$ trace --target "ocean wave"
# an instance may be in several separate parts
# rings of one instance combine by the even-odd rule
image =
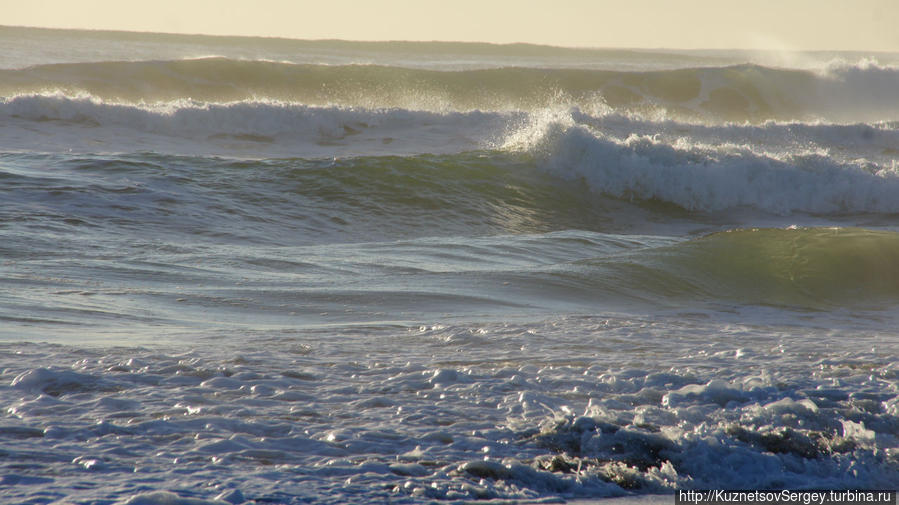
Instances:
[[[328,137],[341,137],[354,133],[353,128],[366,128],[377,125],[395,126],[413,123],[419,125],[444,121],[462,129],[473,124],[488,122],[502,116],[496,113],[476,111],[465,113],[440,113],[402,109],[370,109],[334,106],[318,107],[293,103],[264,100],[223,103],[212,103],[189,100],[151,104],[135,104],[108,102],[93,96],[68,96],[60,94],[39,94],[18,96],[0,100],[0,114],[35,121],[59,121],[83,124],[87,126],[123,126],[153,132],[206,135],[224,134],[270,136],[285,133],[315,133]]]
[[[718,310],[728,306],[740,311],[748,307],[803,312],[841,311],[855,314],[860,322],[876,312],[878,320],[892,317],[891,310],[899,299],[899,232],[858,228],[789,226],[781,228],[740,228],[683,239],[651,240],[635,235],[622,247],[616,247],[621,236],[581,232],[579,237],[591,239],[591,246],[566,243],[583,258],[530,267],[526,278],[517,270],[485,272],[470,276],[472,284],[509,285],[520,303],[529,303],[536,309],[563,302],[586,311],[598,307],[632,310],[636,307],[674,310]],[[547,244],[539,250],[550,249],[560,237],[544,235],[538,238]]]
[[[804,151],[818,150],[822,152],[829,151],[829,155],[850,158],[881,156],[891,158],[899,153],[899,122],[849,123],[845,124],[820,121],[775,121],[771,120],[756,124],[740,123],[716,124],[706,124],[663,119],[655,119],[607,111],[583,111],[577,108],[562,111],[548,111],[533,115],[529,124],[523,125],[515,132],[507,137],[512,143],[523,137],[539,135],[542,128],[551,121],[561,121],[585,126],[610,136],[625,138],[631,135],[646,135],[664,139],[670,143],[675,143],[682,139],[714,145],[736,144],[758,146],[765,149]]]
[[[899,69],[866,62],[830,65],[821,70],[801,70],[774,68],[753,64],[646,71],[511,67],[446,71],[376,65],[323,65],[210,57],[186,60],[50,64],[0,71],[0,96],[56,92],[72,96],[84,93],[105,100],[131,103],[173,101],[188,98],[209,103],[254,100],[275,100],[322,106],[333,105],[444,111],[495,110],[534,110],[562,103],[586,108],[602,104],[619,111],[702,121],[826,120],[843,122],[895,120],[899,111]]]
[[[337,106],[315,106],[298,103],[265,99],[222,103],[185,99],[166,102],[140,103],[117,102],[90,95],[72,95],[57,92],[17,95],[0,99],[0,117],[28,121],[20,126],[25,130],[64,126],[101,127],[91,135],[102,142],[122,141],[121,150],[129,150],[127,131],[184,138],[194,141],[227,140],[284,145],[331,144],[353,140],[359,154],[366,154],[365,148],[375,144],[420,144],[422,149],[402,149],[392,154],[417,153],[445,153],[493,147],[506,148],[539,142],[552,122],[586,127],[605,136],[624,139],[633,135],[651,136],[670,144],[684,143],[752,145],[765,150],[807,152],[816,150],[842,160],[865,158],[877,162],[889,162],[899,151],[899,122],[854,123],[844,124],[821,121],[708,124],[624,113],[601,104],[586,108],[557,106],[531,111],[512,111],[470,110],[462,112],[396,108],[376,108]],[[277,152],[267,156],[300,156],[300,150]],[[78,141],[77,136],[68,136],[65,140]],[[104,127],[115,128],[115,132],[103,131]],[[45,147],[54,144],[41,140]],[[66,151],[77,146],[65,145]]]
[[[877,299],[895,301],[899,296],[899,234],[887,231],[879,231],[856,228],[806,228],[792,227],[785,229],[742,230],[714,234],[685,246],[685,266],[697,274],[693,279],[699,279],[706,289],[726,283],[752,293],[755,298],[771,303],[790,303],[796,300],[816,300],[835,303],[861,303],[865,300]]]
[[[507,139],[507,148],[532,152],[543,169],[557,177],[584,182],[594,192],[619,198],[664,201],[692,211],[712,212],[747,207],[781,215],[800,213],[831,215],[859,213],[899,213],[899,204],[895,197],[899,192],[899,175],[895,162],[881,164],[864,159],[843,161],[823,151],[787,150],[783,152],[765,152],[750,144],[706,144],[682,138],[664,140],[658,136],[631,134],[623,138],[609,136],[583,125],[573,124],[563,118],[517,132]]]
[[[481,152],[505,174],[513,166],[521,166],[521,155],[547,175],[583,185],[595,194],[628,200],[667,202],[692,212],[711,213],[747,207],[780,216],[800,213],[835,216],[863,213],[899,214],[899,168],[895,159],[899,130],[894,123],[864,124],[782,123],[707,125],[665,120],[656,121],[612,112],[589,114],[578,109],[547,110],[533,113],[476,111],[443,113],[402,109],[371,109],[347,107],[318,107],[284,102],[252,101],[221,104],[184,100],[151,105],[113,104],[90,96],[75,98],[62,95],[27,95],[0,100],[0,113],[11,127],[1,134],[9,146],[40,152],[122,152],[145,151],[191,155],[313,159],[349,156],[362,158],[354,166],[382,165],[374,157],[386,155],[439,155],[435,163],[443,167],[470,166]],[[452,169],[432,174],[436,183],[453,188]],[[415,157],[396,164],[413,167],[423,160]],[[401,191],[418,191],[413,186]]]
[[[152,108],[62,97],[30,96],[0,102],[0,117],[8,117],[8,125],[21,125],[1,133],[7,145],[36,152],[116,153],[142,151],[199,156],[274,159],[273,163],[259,164],[253,170],[266,170],[273,166],[307,165],[306,160],[326,159],[321,176],[332,178],[331,158],[359,158],[339,163],[368,180],[386,164],[408,176],[385,199],[436,188],[448,193],[434,194],[433,201],[463,199],[477,206],[480,189],[465,195],[450,194],[462,166],[470,178],[487,181],[485,188],[505,185],[503,178],[531,178],[521,182],[540,195],[558,182],[566,187],[563,192],[583,191],[596,200],[610,199],[672,204],[691,213],[711,214],[747,208],[776,216],[803,214],[837,217],[858,214],[899,214],[899,170],[891,147],[899,136],[899,130],[888,125],[779,124],[707,127],[671,122],[656,123],[658,133],[651,134],[653,123],[590,116],[592,123],[572,121],[570,113],[542,122],[527,114],[475,112],[443,114],[399,109],[376,110],[246,102],[219,105],[190,103]],[[523,202],[516,207],[541,208],[539,204]],[[573,200],[588,205],[580,193]],[[434,167],[422,173],[418,166]]]
[[[652,296],[668,297],[675,300],[685,298],[786,307],[803,307],[817,309],[863,305],[867,309],[891,306],[899,297],[899,233],[853,228],[818,227],[814,228],[790,227],[785,228],[740,229],[717,233],[669,246],[642,251],[622,262],[606,259],[590,260],[585,263],[599,269],[599,278],[595,272],[591,278],[606,279],[608,269],[621,272],[613,278],[628,274],[630,282],[624,285],[640,286],[639,297]]]
[[[440,153],[468,151],[493,144],[505,132],[508,121],[518,121],[521,114],[474,111],[444,113],[393,108],[374,109],[336,106],[319,107],[287,102],[256,100],[226,103],[212,103],[188,100],[150,104],[136,104],[109,102],[94,96],[71,96],[55,93],[17,96],[0,100],[0,116],[23,122],[17,136],[14,130],[9,145],[39,151],[69,150],[94,152],[98,149],[108,152],[143,150],[188,154],[210,153],[260,157],[331,157],[335,155]],[[35,129],[45,131],[47,136],[39,137],[32,134]]]

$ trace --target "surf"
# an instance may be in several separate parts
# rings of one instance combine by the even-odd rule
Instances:
[[[12,69],[0,69],[0,96],[57,93],[67,96],[89,95],[105,101],[134,104],[168,102],[188,99],[216,103],[255,100],[283,101],[308,105],[377,108],[400,108],[438,112],[537,110],[562,103],[588,109],[601,104],[623,113],[662,116],[696,122],[743,122],[827,120],[833,122],[869,122],[895,119],[899,97],[899,68],[867,62],[831,65],[819,70],[786,69],[755,64],[640,71],[515,67],[457,70],[442,70],[375,64],[331,65],[206,57],[189,59],[142,61],[106,61],[48,64]]]
[[[796,213],[831,215],[862,213],[897,214],[899,207],[894,197],[899,188],[899,173],[891,159],[880,164],[863,159],[841,160],[824,152],[766,152],[751,144],[707,144],[680,137],[674,143],[655,136],[634,134],[617,138],[581,125],[567,124],[563,121],[550,121],[534,133],[513,137],[509,147],[534,153],[536,162],[548,172],[565,179],[582,182],[596,193],[626,199],[657,200],[674,204],[688,210],[710,212],[746,207],[781,215]]]

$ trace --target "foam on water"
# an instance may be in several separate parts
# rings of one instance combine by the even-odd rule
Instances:
[[[218,334],[193,339],[189,349],[80,349],[42,344],[5,344],[0,365],[6,386],[0,388],[8,414],[3,426],[6,498],[21,501],[40,488],[45,496],[84,501],[103,499],[131,503],[198,503],[215,498],[233,504],[264,500],[284,503],[483,498],[528,499],[669,492],[674,488],[788,487],[795,488],[887,487],[899,477],[896,443],[899,430],[896,348],[880,335],[851,331],[768,326],[764,335],[755,327],[680,320],[567,317],[532,323],[331,329],[326,340],[316,331],[267,331],[250,335],[259,349],[250,350]]]

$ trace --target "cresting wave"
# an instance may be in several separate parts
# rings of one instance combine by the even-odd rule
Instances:
[[[267,100],[253,100],[224,103],[214,103],[185,99],[154,104],[132,104],[105,101],[94,96],[72,97],[57,93],[17,96],[0,100],[0,116],[21,127],[9,145],[39,151],[53,151],[56,143],[64,149],[84,152],[149,150],[196,155],[210,154],[262,158],[303,156],[313,158],[353,155],[449,153],[475,150],[499,142],[510,121],[518,121],[524,114],[474,111],[442,113],[394,108],[373,109],[337,106],[316,107],[298,103]],[[54,141],[36,140],[30,133],[36,128],[45,130]]]
[[[588,109],[599,104],[624,112],[666,116],[697,121],[827,120],[841,122],[895,120],[899,98],[899,69],[867,63],[855,65],[832,65],[821,71],[781,69],[749,64],[731,66],[647,71],[626,71],[520,67],[446,71],[376,65],[323,65],[241,60],[214,57],[188,60],[52,64],[0,70],[0,96],[58,92],[72,97],[84,93],[106,101],[133,103],[155,103],[190,99],[215,103],[252,100],[275,100],[322,106],[332,105],[441,111],[496,110],[536,110],[562,102]]]
[[[24,158],[5,155],[0,165],[32,163],[38,170],[0,170],[7,210],[1,217],[22,231],[0,247],[3,256],[15,260],[58,254],[59,240],[37,242],[26,233],[35,227],[67,236],[66,247],[76,250],[92,244],[81,276],[91,280],[119,261],[118,272],[142,272],[147,266],[128,257],[143,255],[144,243],[181,241],[195,245],[164,257],[176,267],[163,269],[174,284],[213,286],[221,283],[219,270],[196,270],[196,258],[227,263],[234,276],[250,278],[266,273],[287,282],[288,287],[258,292],[260,311],[285,298],[306,300],[302,308],[314,316],[330,311],[334,297],[320,293],[321,285],[345,285],[341,296],[378,296],[368,307],[393,307],[411,303],[407,290],[413,285],[416,304],[431,298],[444,308],[450,299],[458,312],[495,304],[551,310],[559,303],[571,310],[590,310],[594,307],[678,307],[712,303],[825,310],[841,306],[881,311],[899,301],[899,233],[834,227],[749,228],[706,234],[714,218],[649,201],[633,202],[599,195],[547,175],[525,157],[504,153],[471,153],[463,155],[302,160],[228,161],[154,155],[56,160],[47,155]],[[98,234],[113,242],[140,229],[141,244],[100,248],[85,233]],[[655,224],[693,231],[684,238],[640,236]],[[164,292],[154,289],[146,294],[164,307],[184,296],[181,290]],[[233,258],[234,248],[255,244],[256,249],[245,264]],[[97,290],[87,281],[82,287],[66,287],[93,293]],[[197,292],[191,298],[212,301],[208,292]],[[40,201],[39,213],[23,214],[21,210],[32,208]],[[118,310],[114,304],[103,309],[110,314]],[[103,307],[103,296],[92,300]]]
[[[821,152],[759,153],[753,145],[711,145],[691,142],[683,137],[670,144],[656,136],[630,135],[625,138],[615,138],[583,126],[554,122],[544,127],[534,137],[525,136],[524,145],[535,153],[538,163],[550,173],[569,179],[582,181],[595,192],[619,198],[660,201],[674,204],[685,209],[707,212],[746,207],[783,215],[799,212],[830,215],[861,213],[899,214],[899,202],[895,199],[899,186],[899,176],[894,161],[882,165],[863,159],[843,161]],[[508,146],[514,149],[523,139],[513,135]]]
[[[142,132],[194,137],[194,141],[217,135],[240,136],[248,140],[271,141],[279,135],[302,141],[317,135],[333,139],[351,136],[372,127],[384,130],[406,127],[421,130],[437,125],[450,129],[446,137],[451,139],[468,133],[478,148],[496,146],[528,149],[538,142],[553,121],[565,126],[580,125],[609,136],[624,138],[632,135],[657,136],[672,144],[685,139],[705,144],[751,144],[784,150],[837,148],[835,155],[845,152],[862,157],[874,155],[890,159],[899,153],[899,122],[837,124],[825,122],[782,122],[768,121],[758,124],[700,124],[669,119],[656,119],[618,112],[604,106],[582,108],[559,104],[535,111],[433,111],[403,108],[327,106],[316,106],[293,102],[264,99],[220,103],[186,99],[154,103],[126,103],[106,100],[92,95],[70,96],[59,92],[17,95],[0,99],[0,117],[43,123],[71,124],[76,126],[125,128]]]
[[[212,153],[256,157],[275,154],[285,157],[248,165],[248,170],[273,181],[292,173],[327,184],[346,184],[345,178],[372,181],[371,190],[382,186],[375,180],[387,170],[399,178],[382,192],[361,193],[355,182],[340,189],[350,200],[378,198],[387,209],[413,195],[430,202],[450,201],[458,208],[477,208],[506,194],[517,207],[542,214],[544,202],[558,200],[544,196],[532,201],[522,200],[516,192],[533,195],[562,191],[573,202],[592,207],[610,199],[649,204],[661,202],[698,215],[745,209],[777,216],[804,214],[835,217],[865,214],[885,216],[899,214],[899,171],[892,160],[841,159],[826,152],[759,152],[757,147],[744,145],[713,145],[681,138],[674,140],[645,135],[614,136],[602,134],[588,127],[555,122],[535,130],[515,130],[513,116],[479,113],[443,115],[405,111],[373,111],[245,104],[217,107],[193,107],[166,114],[125,106],[96,105],[90,102],[64,99],[58,103],[70,108],[53,119],[37,120],[37,127],[50,131],[74,129],[64,121],[73,121],[84,151],[101,147],[107,150],[152,149],[155,141],[179,149],[188,155]],[[18,148],[53,152],[52,144],[34,135],[11,140]],[[488,148],[504,130],[511,131],[502,148]],[[174,159],[174,166],[206,166],[209,162]],[[321,152],[321,158],[294,158],[299,153]],[[282,199],[273,186],[259,190]],[[879,137],[896,137],[896,130],[883,130]],[[53,108],[42,104],[34,120]],[[845,127],[845,132],[869,132],[867,128]],[[230,163],[217,170],[223,172],[242,163]],[[6,110],[20,108],[22,102],[11,102]],[[96,131],[97,143],[82,131]],[[334,153],[350,157],[331,160]],[[94,126],[100,120],[107,123],[102,129]],[[459,179],[481,182],[473,186]],[[832,126],[821,126],[832,136]],[[226,187],[226,194],[241,189]],[[398,138],[405,131],[410,137]]]
[[[893,120],[899,71],[871,64],[833,66],[821,72],[776,69],[751,65],[640,72],[529,68],[441,71],[371,65],[327,66],[207,58],[198,60],[79,63],[1,70],[6,96],[0,100],[0,116],[9,119],[3,142],[20,150],[82,152],[156,151],[190,155],[262,158],[316,158],[433,154],[451,156],[478,151],[509,166],[506,157],[526,154],[544,173],[581,182],[600,197],[666,202],[691,211],[712,212],[745,207],[781,215],[800,213],[830,215],[899,213],[895,195],[899,187],[896,159],[899,131],[895,122],[839,124],[841,106],[863,118],[869,110]],[[741,123],[717,123],[728,116],[716,104],[740,102],[719,97],[735,94],[752,99],[733,110]],[[808,115],[833,121],[773,121],[777,116],[800,118]],[[623,100],[616,90],[625,85],[643,98]]]
[[[333,106],[320,107],[291,102],[264,100],[237,101],[228,103],[212,103],[188,99],[152,104],[131,104],[105,101],[93,96],[70,96],[59,94],[18,96],[0,100],[0,114],[37,122],[56,121],[75,123],[96,127],[105,126],[123,127],[175,136],[188,134],[197,136],[221,134],[243,135],[248,138],[255,134],[262,142],[269,136],[284,134],[300,137],[316,133],[326,137],[340,137],[360,133],[353,130],[377,126],[389,128],[412,124],[417,127],[430,123],[442,122],[459,129],[474,127],[480,124],[507,118],[508,114],[473,111],[462,113],[442,113],[394,108],[373,109]]]

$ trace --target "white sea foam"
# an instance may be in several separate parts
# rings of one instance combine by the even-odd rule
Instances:
[[[252,351],[219,334],[192,337],[194,350],[125,348],[82,350],[44,344],[6,344],[0,351],[0,370],[7,385],[0,388],[9,416],[0,428],[7,462],[31,465],[5,475],[7,498],[24,501],[39,489],[75,500],[111,500],[128,504],[299,503],[305,500],[372,503],[390,499],[533,499],[616,496],[632,491],[667,493],[676,488],[757,487],[874,487],[887,485],[899,477],[895,411],[883,407],[896,402],[896,362],[887,335],[846,330],[828,332],[793,327],[724,325],[693,319],[647,320],[606,317],[563,317],[542,321],[464,326],[343,328],[336,339],[320,339],[320,330],[253,333],[259,348]],[[348,349],[369,348],[355,360],[344,360]],[[86,479],[102,479],[103,486],[78,487]],[[639,345],[621,348],[637,336]]]
[[[767,121],[759,124],[736,123],[712,124],[678,121],[662,116],[650,118],[639,115],[623,114],[608,110],[596,109],[588,111],[576,108],[565,110],[557,110],[550,114],[534,114],[534,119],[528,125],[509,137],[507,142],[511,145],[532,143],[539,139],[541,132],[551,122],[558,122],[569,125],[583,125],[608,136],[625,138],[631,135],[655,136],[673,144],[682,139],[689,142],[716,145],[738,145],[751,146],[758,150],[773,152],[797,151],[801,152],[818,151],[840,160],[849,160],[866,157],[885,162],[892,160],[897,153],[896,147],[899,143],[899,122],[856,123],[842,124],[822,121],[800,122]]]

